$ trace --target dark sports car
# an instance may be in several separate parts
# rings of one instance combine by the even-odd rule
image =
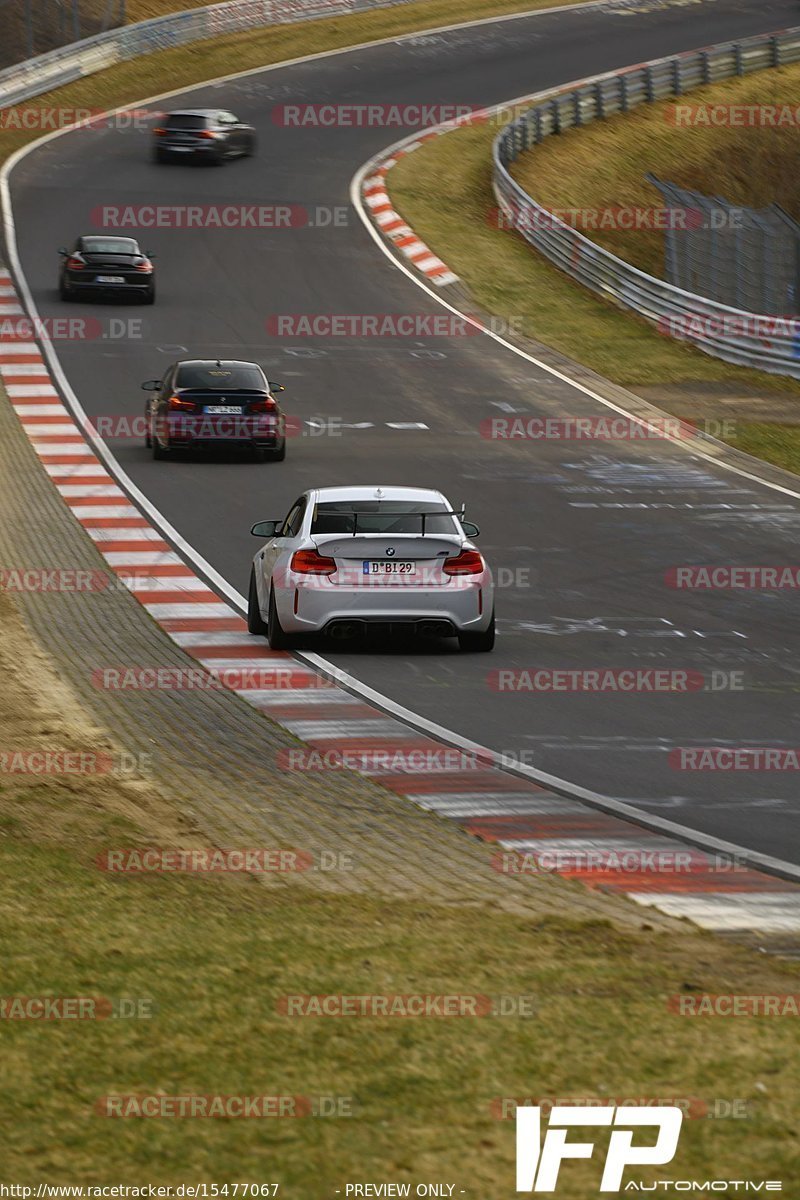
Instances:
[[[152,393],[145,407],[146,443],[157,461],[171,456],[174,452],[226,447],[250,450],[258,461],[283,461],[286,450],[285,417],[273,393],[285,390],[281,384],[269,383],[260,365],[249,362],[222,360],[186,360],[173,363],[160,380],[149,380],[141,385],[144,390]]]
[[[225,158],[253,155],[255,148],[255,131],[253,127],[240,121],[234,114],[226,110],[197,109],[178,111],[167,114],[162,124],[153,130],[153,155],[156,162],[162,163],[179,159],[201,160],[218,166]]]
[[[62,248],[59,252],[63,260],[59,276],[59,293],[62,300],[74,299],[79,295],[94,293],[128,295],[149,304],[155,301],[155,274],[150,255],[141,251],[134,238],[103,235],[90,235],[77,238],[72,249]]]

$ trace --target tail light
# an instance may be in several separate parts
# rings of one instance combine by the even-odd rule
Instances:
[[[152,273],[153,269],[153,266],[149,259],[145,258],[135,264],[135,268],[138,272],[145,273]]]
[[[480,553],[474,550],[464,550],[456,556],[447,558],[443,565],[443,570],[446,575],[453,576],[479,574],[485,570],[485,563]]]
[[[297,550],[292,557],[290,565],[291,570],[299,574],[321,575],[330,576],[338,570],[334,559],[320,555],[317,550]]]
[[[219,134],[211,130],[202,130],[199,135],[200,137],[213,140],[217,138]]]
[[[66,261],[66,268],[70,270],[77,271],[85,269],[86,264],[82,258],[78,256],[69,256]]]
[[[153,129],[153,134],[156,136],[164,136],[167,132],[165,128],[158,127]]]
[[[264,413],[275,412],[277,409],[277,404],[272,396],[253,401],[250,406],[250,411],[254,413]]]
[[[168,406],[171,411],[194,412],[197,410],[194,401],[184,400],[174,395],[169,398]]]

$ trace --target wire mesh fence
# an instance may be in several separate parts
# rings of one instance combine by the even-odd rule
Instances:
[[[737,206],[720,197],[710,197],[648,174],[645,178],[659,190],[667,208],[677,218],[667,222],[664,236],[665,278],[675,286],[735,308],[763,314],[794,315],[800,313],[800,225],[776,204],[760,210]]]
[[[665,278],[647,275],[550,213],[516,182],[508,167],[545,138],[648,103],[681,95],[694,88],[734,76],[800,62],[800,26],[770,35],[761,35],[663,59],[607,74],[582,85],[533,97],[534,104],[502,129],[493,145],[493,188],[500,209],[527,242],[570,277],[610,301],[639,314],[662,333],[694,343],[708,353],[732,363],[754,367],[800,379],[800,324],[791,314],[796,303],[794,256],[790,259],[792,280],[786,279],[773,308],[765,310],[760,303],[723,303],[692,287],[680,287]]]
[[[0,0],[0,68],[4,68],[41,54],[122,25],[125,20],[125,0]]]

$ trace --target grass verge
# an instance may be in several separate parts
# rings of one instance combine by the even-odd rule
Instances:
[[[117,780],[6,776],[0,788],[0,910],[4,946],[3,995],[121,997],[149,1002],[148,1019],[1,1021],[4,1123],[15,1131],[4,1147],[4,1174],[23,1183],[278,1182],[283,1195],[322,1200],[349,1181],[446,1181],[488,1200],[506,1198],[513,1184],[514,1122],[495,1117],[499,1097],[677,1097],[699,1112],[738,1105],[739,1119],[688,1119],[675,1165],[681,1178],[731,1177],[787,1177],[797,1153],[796,1088],[800,1051],[792,1018],[684,1018],[667,1009],[670,995],[799,991],[797,968],[685,928],[653,929],[644,912],[638,932],[575,917],[570,901],[572,885],[553,879],[563,895],[563,915],[539,920],[502,913],[486,905],[461,907],[355,895],[323,897],[298,885],[266,887],[249,876],[109,876],[93,864],[107,846],[164,845],[175,817],[153,786]],[[32,739],[75,749],[97,739],[75,701],[37,668],[37,693],[26,687],[26,666],[36,652],[8,597],[0,596],[0,661],[7,684],[0,707],[2,745],[30,747]],[[288,1017],[278,1011],[282,996],[320,994],[532,996],[533,1015],[427,1019]],[[112,1118],[96,1111],[101,1096],[134,1094],[332,1097],[345,1116],[248,1119]],[[566,1166],[566,1195],[590,1195],[598,1186],[592,1163]]]
[[[27,112],[39,108],[99,110],[121,106],[169,90],[200,84],[210,79],[294,58],[444,25],[510,13],[531,11],[552,6],[552,0],[418,0],[393,7],[293,25],[286,24],[238,33],[147,55],[95,74],[25,102],[21,107]],[[176,9],[198,6],[170,0],[141,0],[130,5],[130,13],[138,19],[163,15]],[[41,136],[39,131],[0,128],[0,161],[24,144]],[[566,5],[580,0],[558,0]]]
[[[516,321],[521,331],[687,420],[708,421],[731,444],[794,471],[800,471],[800,440],[797,436],[800,382],[726,364],[684,343],[665,338],[644,321],[583,289],[537,254],[519,235],[497,228],[496,204],[491,187],[491,144],[497,128],[471,126],[427,142],[393,167],[388,184],[395,206],[424,241],[461,277],[479,306],[491,314]],[[592,171],[604,178],[603,147],[584,151],[582,139],[592,140],[596,133],[613,143],[625,140],[627,119],[635,123],[644,110],[630,117],[547,140],[527,158],[525,184],[538,199],[558,207],[589,207],[599,203],[636,203],[620,184],[617,191],[598,189]],[[539,154],[549,155],[544,195],[539,185]],[[654,167],[668,177],[671,169],[650,159],[638,171]],[[679,155],[684,139],[664,123]],[[572,185],[558,191],[559,172],[569,176]],[[636,162],[636,150],[630,150],[630,163]],[[570,172],[579,151],[580,165]]]
[[[518,182],[546,207],[608,210],[620,206],[660,209],[664,202],[658,190],[644,179],[646,172],[709,196],[721,196],[737,205],[760,208],[775,203],[800,220],[800,181],[796,167],[797,126],[793,123],[748,126],[722,123],[702,124],[702,115],[687,112],[703,106],[724,111],[728,106],[757,111],[764,107],[796,113],[800,104],[800,65],[759,72],[694,90],[690,94],[637,109],[543,141],[539,147],[521,156],[511,171]],[[663,234],[657,231],[600,230],[589,235],[615,254],[650,274],[663,275]]]
[[[280,1182],[284,1195],[321,1200],[349,1180],[448,1181],[488,1200],[508,1196],[513,1180],[513,1124],[494,1119],[491,1101],[500,1096],[694,1097],[711,1106],[740,1101],[744,1119],[687,1121],[679,1154],[681,1178],[717,1177],[721,1161],[734,1177],[785,1177],[796,1157],[795,1102],[800,1054],[790,1019],[689,1020],[667,1011],[673,994],[797,991],[797,969],[692,931],[656,932],[644,917],[638,935],[573,917],[568,884],[552,881],[563,893],[563,917],[532,922],[481,906],[465,908],[355,896],[322,898],[297,886],[266,888],[249,877],[119,879],[99,872],[93,858],[110,845],[182,844],[181,821],[154,787],[123,781],[6,777],[0,784],[0,907],[4,951],[3,994],[130,997],[152,1002],[149,1020],[0,1022],[5,1126],[4,1169],[11,1180],[85,1183]],[[436,3],[239,37],[147,58],[42,98],[39,103],[91,108],[137,100],[145,94],[297,54],[512,7]],[[35,692],[24,681],[36,652],[9,598],[0,594],[0,737],[3,747],[112,745],[39,662]],[[532,1018],[302,1020],[281,1016],[276,1005],[287,993],[345,993],[534,995]],[[109,1119],[95,1111],[99,1096],[121,1093],[341,1096],[352,1116],[287,1120]],[[566,1167],[572,1196],[593,1194],[598,1181],[590,1163]],[[3,133],[0,155],[15,149],[27,136]]]

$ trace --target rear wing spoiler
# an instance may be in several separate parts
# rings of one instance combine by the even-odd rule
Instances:
[[[390,513],[379,514],[379,512],[369,513],[344,510],[337,510],[335,514],[331,513],[330,515],[353,518],[352,536],[356,536],[359,532],[358,525],[358,518],[379,515],[395,517],[416,517],[421,519],[421,535],[425,535],[426,517],[452,516],[461,521],[465,515],[465,505],[458,511],[445,509],[428,512],[421,512],[413,510],[395,510]],[[348,533],[344,533],[340,536],[348,536]]]

